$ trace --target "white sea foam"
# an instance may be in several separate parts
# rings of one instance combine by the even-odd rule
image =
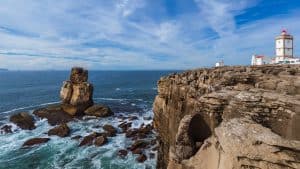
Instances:
[[[118,117],[98,118],[94,118],[86,117],[81,120],[72,121],[68,123],[72,133],[70,137],[62,138],[55,136],[49,137],[47,134],[48,130],[53,127],[48,124],[47,120],[37,120],[35,124],[37,128],[33,130],[20,130],[17,126],[13,125],[14,134],[0,135],[0,164],[10,163],[10,164],[22,161],[22,160],[32,156],[37,156],[42,152],[47,152],[47,158],[43,165],[47,165],[47,167],[39,166],[39,168],[49,168],[49,164],[53,168],[67,168],[65,169],[74,168],[96,168],[94,169],[103,168],[126,168],[141,169],[147,166],[154,169],[155,167],[156,160],[148,157],[151,150],[146,150],[146,154],[148,158],[144,163],[138,163],[134,160],[138,157],[129,152],[125,159],[121,159],[117,155],[118,150],[127,148],[133,141],[130,139],[126,138],[124,133],[119,134],[115,137],[109,138],[109,143],[101,147],[89,146],[78,147],[79,141],[70,138],[77,135],[86,136],[93,132],[101,132],[103,131],[102,127],[96,127],[98,126],[102,126],[106,124],[110,124],[116,127],[120,124]],[[47,143],[25,151],[21,150],[22,145],[26,140],[35,137],[48,137],[52,139]],[[154,113],[150,110],[143,113],[131,113],[130,116],[136,116],[139,118],[133,121],[132,128],[138,128],[142,124],[150,124],[153,120],[143,117],[152,117]],[[13,156],[11,155],[17,153]]]
[[[58,102],[48,102],[50,103],[45,103],[41,104],[28,106],[22,107],[17,108],[2,112],[0,112],[0,114],[6,114],[17,111],[27,109],[35,108],[36,107],[49,105],[54,104],[60,103]]]

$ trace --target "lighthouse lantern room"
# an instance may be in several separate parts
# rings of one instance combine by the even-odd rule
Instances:
[[[281,35],[277,36],[276,39],[276,45],[275,43],[276,49],[276,55],[275,62],[278,63],[283,61],[289,58],[293,58],[293,36],[288,34],[286,30],[282,30]]]

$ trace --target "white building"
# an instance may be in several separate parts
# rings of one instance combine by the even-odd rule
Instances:
[[[265,56],[257,55],[253,55],[252,58],[251,65],[262,65],[266,64],[265,60]]]
[[[216,62],[215,67],[223,67],[224,65],[224,61],[222,60],[223,61]]]
[[[280,35],[275,38],[275,57],[271,59],[265,56],[253,55],[252,58],[251,65],[255,65],[272,64],[300,64],[300,58],[295,58],[294,55],[293,46],[294,48],[294,43],[293,41],[294,39],[292,35],[288,34],[286,30],[283,30]]]

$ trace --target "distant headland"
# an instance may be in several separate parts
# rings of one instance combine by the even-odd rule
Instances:
[[[8,69],[2,68],[0,68],[0,72],[3,71],[8,71]]]

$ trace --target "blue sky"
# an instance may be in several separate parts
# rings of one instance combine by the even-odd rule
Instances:
[[[295,37],[295,54],[300,56],[300,13],[300,0],[294,0],[76,0],[0,0],[0,67],[18,70],[45,70],[49,69],[66,70],[73,66],[83,66],[89,69],[98,70],[173,69],[187,69],[213,66],[221,57],[227,65],[248,65],[252,54],[274,55],[274,38],[284,28]]]

